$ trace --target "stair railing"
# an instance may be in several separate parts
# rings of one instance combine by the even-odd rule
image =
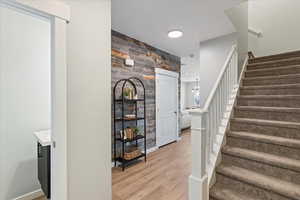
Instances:
[[[191,144],[192,144],[192,173],[189,178],[189,200],[208,200],[208,168],[214,165],[218,152],[215,152],[214,145],[217,141],[218,133],[232,93],[236,87],[238,82],[238,57],[237,46],[234,45],[223,67],[207,100],[203,109],[196,109],[191,111],[192,119]]]

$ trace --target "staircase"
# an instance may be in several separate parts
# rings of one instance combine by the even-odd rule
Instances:
[[[289,53],[250,59],[242,81],[234,109],[234,113],[230,120],[230,126],[226,134],[224,145],[221,151],[222,160],[216,169],[216,182],[211,188],[209,192],[210,200],[300,200],[300,52]]]

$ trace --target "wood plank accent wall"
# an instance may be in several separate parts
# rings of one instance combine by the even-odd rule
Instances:
[[[137,77],[141,79],[145,85],[146,92],[147,122],[147,148],[155,147],[156,143],[155,103],[155,68],[160,68],[180,73],[181,62],[180,61],[180,57],[172,55],[164,51],[158,49],[135,39],[129,37],[118,32],[112,30],[112,89],[117,81],[124,78],[128,78],[133,76]],[[129,57],[135,61],[135,65],[133,67],[129,67],[125,65],[125,59]],[[179,88],[180,86],[180,79],[179,81]],[[180,94],[180,87],[179,90]]]

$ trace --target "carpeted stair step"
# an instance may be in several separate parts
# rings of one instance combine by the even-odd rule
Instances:
[[[236,193],[246,195],[258,200],[291,200],[291,198],[288,198],[281,195],[265,189],[260,188],[246,182],[241,181],[224,175],[220,173],[217,173],[216,176],[217,182],[214,187],[218,188],[222,188],[224,187],[236,192]],[[231,199],[226,199],[229,200]]]
[[[300,51],[295,51],[291,52],[284,53],[273,55],[260,57],[252,58],[249,59],[249,64],[264,62],[271,61],[276,61],[284,59],[287,59],[295,57],[300,57]]]
[[[287,66],[274,68],[270,68],[254,70],[250,70],[245,72],[245,77],[255,77],[270,76],[287,75],[291,74],[295,74],[300,73],[300,65],[294,65],[292,66]]]
[[[255,198],[249,197],[248,196],[238,193],[237,194],[234,190],[228,189],[224,185],[222,186],[217,186],[212,188],[210,194],[210,200],[260,200]]]
[[[238,167],[234,166],[228,166],[222,165],[217,168],[217,181],[219,182],[216,184],[221,186],[223,184],[237,192],[244,194],[248,194],[248,196],[252,196],[258,199],[273,200],[300,200],[300,185],[295,184],[276,178],[264,175],[253,171]]]
[[[283,121],[296,122],[300,122],[300,108],[277,107],[271,107],[251,106],[236,106],[235,109],[234,116],[238,118],[252,118],[257,119],[274,120]]]
[[[257,133],[245,132],[236,132],[232,131],[228,133],[226,143],[228,146],[248,149],[250,150],[262,152],[267,153],[269,153],[280,156],[295,159],[300,161],[300,140],[293,139],[275,136],[271,136]]]
[[[237,101],[238,106],[255,106],[274,107],[285,107],[300,108],[300,95],[248,95],[242,95],[238,97],[238,103]]]
[[[263,134],[265,135],[276,136],[285,138],[296,139],[300,139],[300,123],[292,122],[277,121],[271,120],[252,119],[248,118],[232,118],[230,124],[231,122],[230,127],[231,131],[244,131]]]
[[[283,85],[290,84],[300,84],[300,74],[291,74],[289,75],[270,76],[259,77],[249,78],[244,78],[243,81],[243,86],[256,86],[273,85],[280,85],[285,84]]]
[[[254,171],[258,173],[265,174],[265,175],[277,178],[297,184],[300,184],[300,161],[298,160],[288,158],[284,157],[256,151],[254,151],[242,148],[231,147],[227,145],[227,146],[223,147],[222,152],[222,164],[229,166],[232,165]]]
[[[294,57],[296,58],[291,58],[279,60],[263,62],[250,64],[247,65],[247,71],[260,69],[264,69],[271,68],[287,66],[294,65],[299,65],[300,63],[300,57]]]
[[[245,86],[241,87],[240,94],[241,95],[300,95],[300,84],[283,84],[281,85],[271,85],[253,86]]]

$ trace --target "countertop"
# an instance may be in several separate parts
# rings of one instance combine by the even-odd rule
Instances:
[[[51,130],[40,130],[42,131],[38,131],[34,132],[34,134],[38,141],[42,146],[51,146]]]

